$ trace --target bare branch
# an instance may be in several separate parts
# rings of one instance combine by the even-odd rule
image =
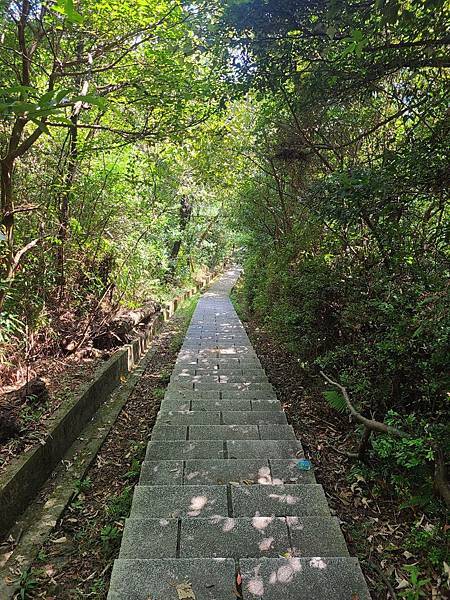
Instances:
[[[13,261],[13,273],[17,270],[23,257],[31,250],[39,244],[50,236],[42,236],[44,237],[37,238],[33,240],[27,244],[15,254]]]
[[[398,437],[407,438],[411,436],[409,434],[386,424],[372,419],[368,419],[362,415],[356,410],[351,402],[346,388],[337,382],[332,380],[322,371],[319,372],[326,381],[340,390],[344,398],[350,413],[354,420],[362,424],[370,430],[394,435]]]

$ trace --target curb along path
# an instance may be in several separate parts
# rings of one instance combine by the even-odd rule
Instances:
[[[135,490],[130,518],[126,521],[119,558],[114,564],[108,600],[234,600],[369,600],[370,596],[357,559],[350,557],[337,519],[331,516],[322,487],[316,483],[312,471],[300,471],[296,465],[302,455],[302,449],[263,370],[229,298],[229,294],[240,273],[236,269],[227,272],[199,301],[173,372],[149,444],[139,483]]]

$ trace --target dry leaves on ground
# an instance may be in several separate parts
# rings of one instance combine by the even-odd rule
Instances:
[[[185,582],[183,583],[177,584],[176,583],[175,588],[177,592],[179,600],[196,600],[196,597],[193,591],[192,586],[189,582]]]

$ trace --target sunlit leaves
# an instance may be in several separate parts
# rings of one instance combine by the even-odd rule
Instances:
[[[71,23],[79,25],[83,23],[83,17],[80,13],[75,10],[73,0],[57,0],[56,4],[52,5],[52,10],[53,10],[65,16],[66,19]]]

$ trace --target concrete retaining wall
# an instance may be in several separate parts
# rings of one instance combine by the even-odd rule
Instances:
[[[42,444],[30,450],[13,461],[0,476],[0,538],[5,535],[38,492],[51,473],[100,406],[117,386],[120,385],[137,364],[150,345],[152,339],[161,328],[163,323],[171,317],[180,303],[208,285],[212,278],[208,276],[193,288],[188,290],[165,305],[139,337],[115,352],[95,373],[93,381],[81,387],[73,398],[61,406],[47,421],[47,435]]]

